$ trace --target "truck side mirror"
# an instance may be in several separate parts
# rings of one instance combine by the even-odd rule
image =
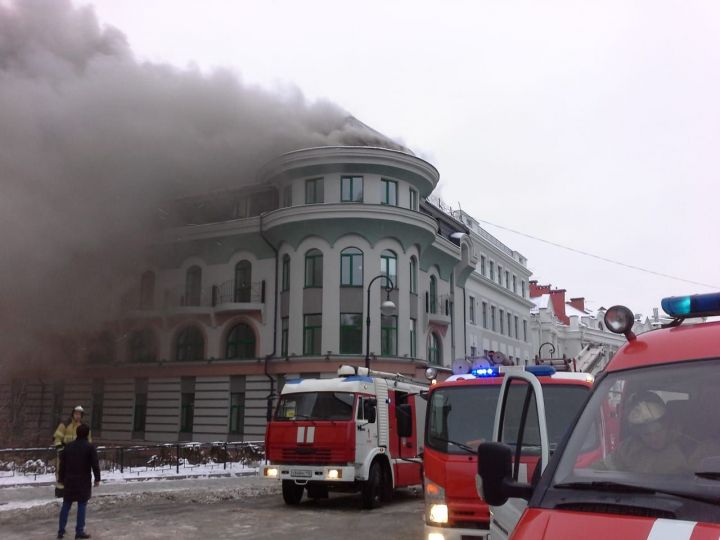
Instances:
[[[502,506],[511,496],[528,500],[532,497],[532,485],[514,481],[512,477],[512,451],[510,447],[501,443],[483,443],[478,448],[478,475],[482,481],[480,496],[491,506]]]
[[[363,410],[364,418],[370,423],[375,423],[377,414],[377,400],[373,398],[370,398],[363,401],[364,412]]]
[[[410,404],[401,404],[396,406],[396,412],[398,432],[398,437],[408,437],[412,436],[412,412]]]

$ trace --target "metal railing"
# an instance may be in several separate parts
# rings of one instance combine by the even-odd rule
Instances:
[[[265,299],[265,280],[244,284],[238,284],[233,280],[229,280],[219,285],[213,286],[213,295],[212,304],[215,305],[226,303],[264,303]]]
[[[119,472],[127,477],[158,474],[164,476],[168,476],[201,472],[205,473],[241,467],[254,467],[265,459],[264,442],[230,442],[196,443],[192,442],[131,446],[98,446],[97,450],[101,471],[108,472]],[[41,448],[17,448],[0,450],[0,479],[10,477],[36,480],[44,475],[55,475],[57,451],[54,447]],[[51,476],[45,479],[52,482]]]

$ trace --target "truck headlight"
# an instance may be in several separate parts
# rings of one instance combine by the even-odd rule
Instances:
[[[342,477],[342,471],[337,469],[329,469],[327,472],[327,478],[330,480],[334,480],[341,479]]]
[[[428,536],[427,540],[445,540],[445,536],[441,533],[440,533],[432,532],[434,533],[429,533]]]
[[[444,524],[448,522],[448,508],[446,504],[431,504],[428,515],[429,521],[440,524]]]
[[[266,467],[264,470],[264,476],[268,477],[269,478],[277,478],[279,472],[277,468]]]

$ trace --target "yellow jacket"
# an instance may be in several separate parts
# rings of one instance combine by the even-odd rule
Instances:
[[[73,419],[69,425],[65,425],[62,421],[58,426],[53,436],[55,446],[59,446],[70,443],[76,439],[76,433],[77,427],[83,422],[75,422]],[[88,440],[92,442],[91,434],[88,435]]]

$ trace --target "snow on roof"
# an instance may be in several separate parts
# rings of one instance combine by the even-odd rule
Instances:
[[[537,309],[546,309],[550,302],[550,294],[545,294],[540,296],[531,298],[530,299],[536,306]]]
[[[591,314],[584,311],[579,310],[573,306],[569,304],[566,304],[565,308],[566,312],[566,315],[569,317],[575,316],[580,317],[592,317],[592,315]]]

